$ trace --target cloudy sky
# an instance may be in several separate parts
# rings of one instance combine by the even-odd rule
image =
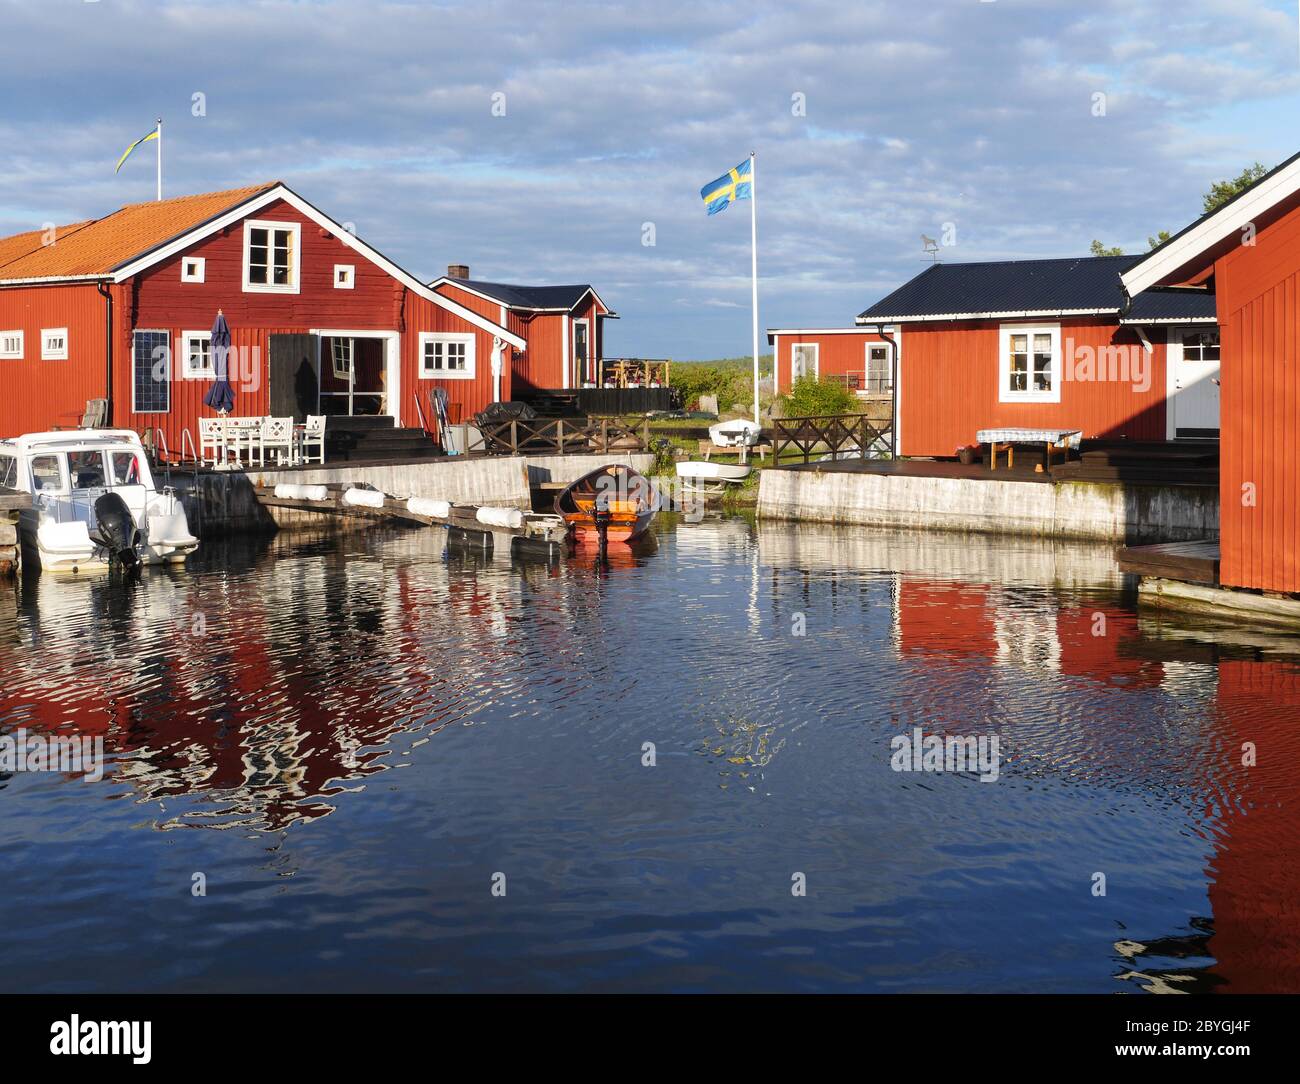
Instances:
[[[1300,59],[1296,0],[819,0],[603,3],[478,0],[468,3],[0,0],[0,131],[7,167],[0,175],[0,234],[89,217],[154,195],[153,152],[138,153],[115,178],[112,166],[124,147],[163,116],[168,195],[281,179],[414,273],[430,279],[452,262],[468,262],[475,277],[516,282],[591,282],[624,318],[611,327],[606,354],[700,358],[749,351],[749,205],[706,218],[698,188],[757,151],[761,326],[847,326],[858,311],[923,269],[920,234],[953,239],[944,261],[1084,254],[1093,237],[1140,252],[1154,230],[1180,228],[1197,215],[1207,185],[1257,159],[1271,166],[1300,150],[1295,128]]]

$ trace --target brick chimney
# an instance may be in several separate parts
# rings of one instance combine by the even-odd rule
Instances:
[[[469,279],[470,275],[468,265],[458,264],[448,265],[447,272],[447,277],[462,279]]]

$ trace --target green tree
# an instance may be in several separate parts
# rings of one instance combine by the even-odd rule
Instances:
[[[857,402],[856,396],[842,384],[827,380],[819,380],[816,376],[806,375],[796,379],[789,394],[784,397],[787,417],[800,417],[838,415],[854,412]]]
[[[1239,175],[1228,180],[1214,182],[1203,198],[1203,214],[1209,214],[1256,182],[1268,172],[1267,167],[1257,161],[1243,170]],[[1093,240],[1090,247],[1091,255],[1098,256],[1123,255],[1122,249],[1117,247],[1111,248],[1106,247],[1098,240]],[[1149,249],[1155,249],[1171,237],[1170,231],[1162,230],[1148,238]]]
[[[1257,160],[1234,178],[1214,183],[1203,198],[1203,209],[1205,214],[1211,213],[1264,176],[1269,170]]]

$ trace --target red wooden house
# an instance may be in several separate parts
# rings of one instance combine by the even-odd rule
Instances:
[[[1136,298],[1158,286],[1197,286],[1216,307],[1218,326],[1222,336],[1221,529],[1220,584],[1290,593],[1300,592],[1300,467],[1295,445],[1300,434],[1300,201],[1300,158],[1297,154],[1227,203],[1183,230],[1123,273],[1124,286]]]
[[[467,265],[450,265],[447,274],[429,285],[440,294],[498,322],[529,342],[526,349],[515,353],[512,363],[511,384],[512,393],[525,398],[534,390],[575,388],[600,385],[605,320],[618,318],[589,284],[538,286],[503,284],[471,279]]]
[[[1152,289],[1126,309],[1119,275],[1142,257],[1125,256],[934,265],[862,313],[855,329],[771,330],[779,390],[802,372],[842,379],[865,398],[896,396],[898,447],[904,456],[949,457],[974,441],[978,429],[1012,427],[1080,429],[1085,437],[1157,440],[1218,435],[1217,398],[1218,339],[1212,303],[1199,291]],[[896,350],[896,390],[889,387]]]
[[[127,206],[103,218],[0,240],[0,436],[76,424],[90,399],[107,398],[113,425],[161,431],[170,449],[179,451],[184,433],[197,440],[197,418],[212,414],[201,401],[213,378],[209,335],[217,313],[223,311],[232,332],[231,373],[235,415],[378,415],[410,428],[430,419],[429,392],[441,386],[466,415],[509,393],[511,351],[523,351],[527,340],[488,317],[426,286],[282,184],[273,182],[252,187]]]

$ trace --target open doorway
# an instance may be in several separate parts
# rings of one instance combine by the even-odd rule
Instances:
[[[320,414],[333,417],[357,417],[396,416],[397,392],[398,337],[396,333],[326,331],[319,331]]]

